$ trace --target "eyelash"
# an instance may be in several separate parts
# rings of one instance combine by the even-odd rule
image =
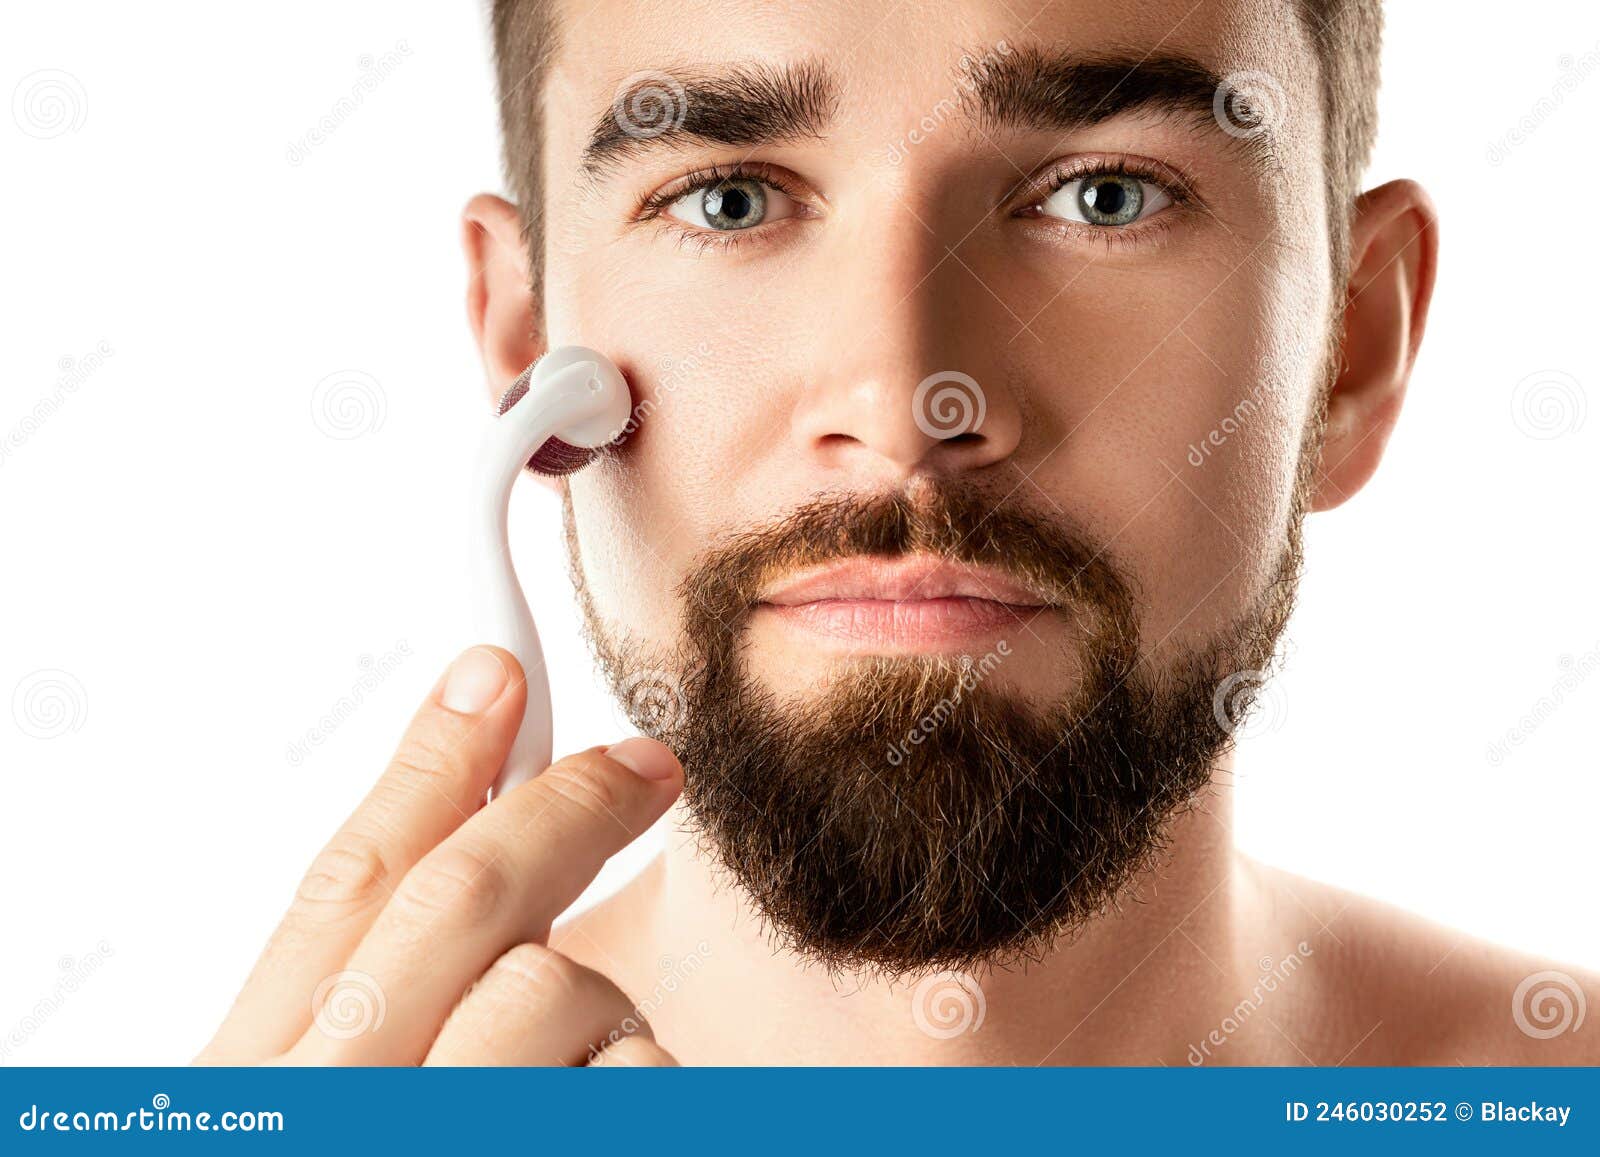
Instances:
[[[1089,176],[1125,176],[1153,183],[1169,196],[1171,203],[1148,224],[1137,223],[1119,227],[1097,226],[1055,218],[1036,217],[1062,230],[1082,235],[1111,247],[1145,245],[1161,238],[1173,223],[1161,219],[1187,209],[1198,201],[1187,178],[1176,170],[1124,157],[1114,157],[1071,162],[1052,171],[1043,186],[1015,216],[1022,216],[1074,181]],[[732,251],[763,228],[717,231],[694,228],[674,221],[665,211],[683,197],[731,179],[758,180],[804,205],[806,198],[769,165],[741,163],[729,166],[715,164],[692,170],[668,186],[645,197],[635,214],[640,221],[652,221],[672,235],[678,247],[691,246],[701,252],[708,250]]]
[[[654,221],[663,229],[671,233],[679,246],[691,245],[700,251],[712,248],[728,252],[742,244],[748,235],[759,231],[761,227],[743,230],[715,231],[698,229],[674,221],[664,211],[687,195],[735,178],[758,181],[781,192],[803,206],[806,197],[777,171],[768,165],[742,163],[731,166],[715,164],[690,171],[667,187],[646,197],[635,215],[642,221]]]
[[[1120,227],[1100,226],[1038,215],[1031,218],[1047,222],[1049,227],[1081,236],[1109,248],[1153,245],[1166,236],[1175,223],[1173,217],[1180,217],[1199,202],[1191,181],[1184,173],[1166,166],[1122,156],[1072,161],[1053,170],[1044,184],[1042,193],[1031,198],[1019,215],[1034,209],[1074,181],[1090,176],[1124,176],[1148,182],[1167,194],[1172,203],[1147,222],[1141,221]]]

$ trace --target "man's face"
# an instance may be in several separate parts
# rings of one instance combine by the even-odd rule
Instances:
[[[544,320],[548,345],[580,342],[605,350],[630,377],[638,422],[615,454],[570,479],[569,522],[591,622],[620,682],[705,710],[704,660],[716,651],[720,692],[773,719],[872,722],[861,701],[890,705],[883,735],[906,733],[943,699],[915,688],[953,689],[963,661],[1005,651],[986,671],[963,737],[926,737],[914,761],[975,757],[971,729],[1074,728],[1091,709],[1082,692],[1132,679],[1153,720],[1191,728],[1194,702],[1235,662],[1259,663],[1277,628],[1298,516],[1296,484],[1325,376],[1331,291],[1315,62],[1286,5],[1266,1],[1194,6],[1183,0],[1120,9],[1070,0],[1022,5],[972,0],[907,8],[825,1],[792,7],[706,0],[645,8],[606,0],[556,11],[562,42],[546,83]],[[1208,72],[1241,85],[1207,110]],[[1220,731],[1180,758],[1208,762],[1226,741]],[[733,144],[675,132],[733,125]],[[896,766],[873,737],[874,776]],[[1085,566],[1106,580],[1073,589]],[[869,754],[840,735],[852,763]],[[866,572],[827,568],[865,558]],[[735,830],[701,815],[714,836]]]

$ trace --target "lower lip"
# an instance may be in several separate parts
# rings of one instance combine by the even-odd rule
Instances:
[[[760,604],[758,612],[766,612],[792,627],[863,649],[929,651],[1021,628],[1046,608],[1006,604],[982,598],[949,597],[900,601],[872,599],[828,599],[793,605]]]

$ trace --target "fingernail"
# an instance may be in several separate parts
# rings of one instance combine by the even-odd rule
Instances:
[[[466,714],[476,714],[485,710],[499,698],[508,681],[508,674],[498,655],[484,647],[474,647],[464,652],[451,666],[440,700],[443,706],[453,711]]]
[[[610,746],[605,752],[606,756],[624,765],[643,779],[656,781],[670,779],[676,775],[679,767],[678,761],[669,748],[657,741],[644,737],[633,737]]]

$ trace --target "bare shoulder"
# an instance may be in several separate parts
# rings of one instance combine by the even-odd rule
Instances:
[[[1484,941],[1382,902],[1259,864],[1250,864],[1273,923],[1285,935],[1297,934],[1314,956],[1314,985],[1296,1020],[1303,1035],[1318,1045],[1316,1063],[1439,1065],[1600,1065],[1600,1024],[1587,1016],[1590,998],[1600,999],[1600,973]]]

